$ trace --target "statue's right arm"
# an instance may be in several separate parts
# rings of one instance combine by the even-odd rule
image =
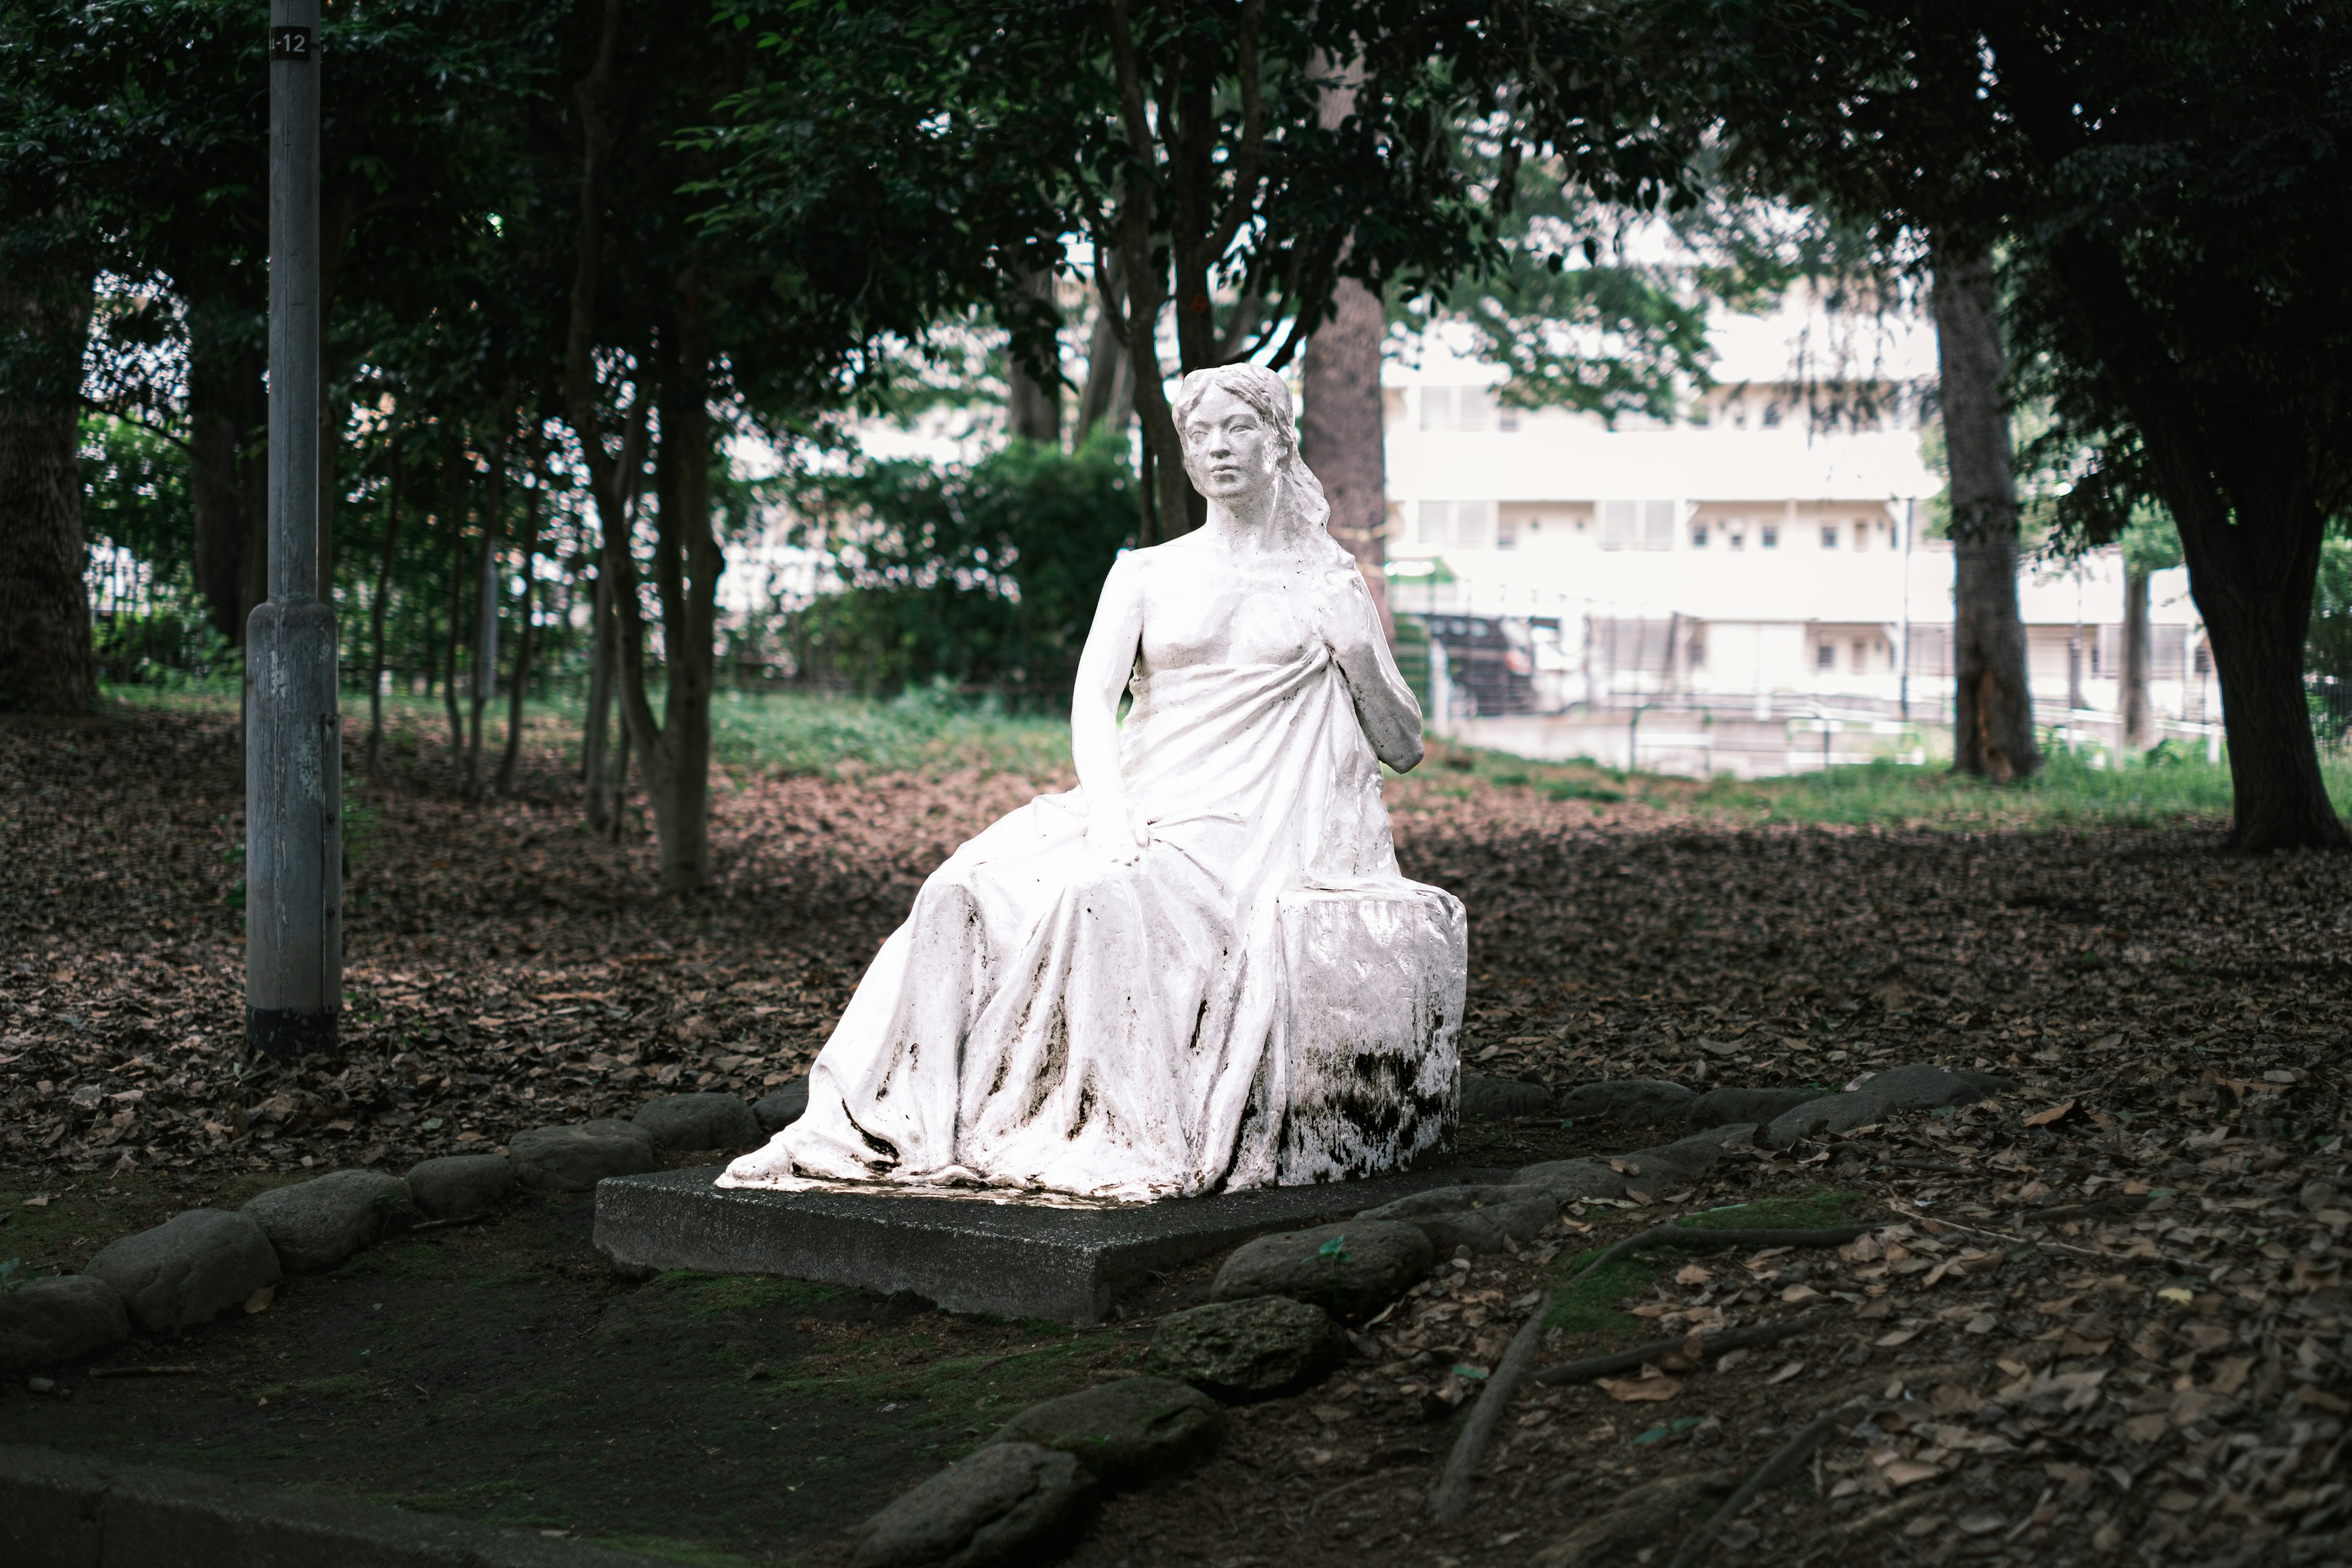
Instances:
[[[1143,626],[1143,578],[1150,565],[1138,555],[1132,552],[1118,557],[1106,581],[1078,665],[1072,695],[1071,729],[1073,759],[1088,810],[1087,841],[1091,847],[1121,865],[1134,862],[1149,841],[1147,826],[1136,820],[1126,798],[1119,761],[1118,703],[1134,669]]]

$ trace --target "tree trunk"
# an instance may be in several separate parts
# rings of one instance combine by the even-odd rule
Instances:
[[[1062,430],[1062,398],[1059,379],[1040,380],[1007,350],[1008,424],[1013,438],[1059,446]],[[1039,272],[1025,279],[1025,291],[1053,306],[1054,302],[1054,279],[1051,272]]]
[[[593,832],[609,836],[614,821],[607,773],[607,753],[615,658],[615,616],[611,602],[611,574],[599,566],[592,592],[591,664],[582,746],[584,817]]]
[[[622,839],[625,826],[625,812],[629,773],[632,758],[632,731],[625,720],[620,724],[610,785],[611,816],[608,837],[616,843]]]
[[[453,764],[461,764],[465,749],[464,718],[457,696],[458,647],[466,641],[463,587],[467,574],[463,523],[454,523],[447,608],[448,639],[444,652],[443,691],[445,709],[450,730],[450,759]]]
[[[499,658],[498,634],[503,598],[499,572],[499,541],[502,518],[506,447],[503,437],[492,446],[488,500],[482,515],[483,536],[477,588],[476,618],[469,689],[469,729],[465,763],[464,790],[470,796],[479,794],[479,768],[486,707],[495,695]]]
[[[196,301],[189,306],[188,395],[191,463],[189,479],[194,523],[193,571],[216,631],[231,644],[241,646],[250,610],[267,595],[267,401],[264,344],[247,329],[248,313],[230,304]]]
[[[708,796],[711,707],[715,671],[716,586],[725,562],[711,528],[709,479],[715,455],[708,404],[709,364],[698,324],[688,319],[678,355],[663,385],[655,575],[664,622],[667,685],[664,711],[657,725],[646,692],[644,653],[645,628],[637,603],[634,562],[625,556],[614,564],[614,602],[620,612],[619,695],[654,814],[665,890],[682,895],[698,890],[709,881]]]
[[[2154,726],[2149,694],[2149,574],[2146,569],[2126,567],[2123,611],[2119,708],[2123,749],[2127,754],[2144,751],[2154,743]]]
[[[623,14],[623,0],[605,0],[595,56],[587,75],[574,84],[573,101],[581,127],[581,180],[572,285],[567,323],[564,392],[567,416],[580,445],[600,526],[598,643],[606,673],[604,694],[592,692],[588,748],[598,753],[589,763],[588,811],[593,815],[605,803],[597,769],[603,748],[601,701],[623,695],[621,773],[625,777],[628,739],[638,720],[626,701],[624,658],[632,658],[636,705],[652,723],[643,693],[641,618],[637,610],[632,508],[643,466],[651,401],[640,378],[634,406],[625,417],[617,453],[608,447],[593,353],[602,255],[603,181],[617,135],[606,113]],[[615,788],[608,826],[617,835],[621,803]],[[649,357],[641,351],[635,358],[642,366]]]
[[[0,273],[0,709],[54,714],[86,713],[95,700],[92,634],[84,572],[87,559],[79,470],[79,395],[91,301],[90,278],[31,277],[20,272]]]
[[[514,668],[509,687],[509,710],[504,751],[496,788],[500,795],[512,795],[525,715],[525,699],[534,649],[533,605],[535,584],[535,563],[540,543],[541,487],[534,482],[525,489],[525,543],[521,558],[523,588],[517,606],[520,626]]]
[[[1355,556],[1392,645],[1395,631],[1385,575],[1385,421],[1380,378],[1386,328],[1384,301],[1359,280],[1343,278],[1335,289],[1332,316],[1307,339],[1301,369],[1303,408],[1299,426],[1301,458],[1322,483],[1330,506],[1329,532]],[[1319,91],[1318,121],[1326,131],[1338,130],[1354,110],[1360,73],[1359,65]],[[1320,76],[1328,70],[1328,60],[1319,56],[1309,68]]]
[[[1133,405],[1147,452],[1143,476],[1149,506],[1140,544],[1148,547],[1188,532],[1205,518],[1205,502],[1192,489],[1181,465],[1181,448],[1164,384],[1157,347],[1158,321],[1166,301],[1162,283],[1150,266],[1150,241],[1128,245],[1123,255],[1127,280],[1128,355],[1133,387]]]
[[[2305,640],[2325,527],[2315,507],[2300,516],[2267,518],[2240,514],[2233,523],[2176,512],[2194,597],[2204,619],[2222,700],[2234,802],[2231,847],[2253,854],[2285,848],[2344,847],[2348,837],[2329,799],[2319,766],[2304,679]]]
[[[1083,445],[1107,419],[1115,434],[1124,434],[1132,415],[1134,394],[1131,360],[1127,354],[1114,314],[1098,303],[1090,334],[1087,375],[1079,395],[1076,445]],[[1124,298],[1120,284],[1121,263],[1114,252],[1102,261],[1107,275],[1097,280],[1097,288],[1116,298]]]
[[[1380,377],[1386,324],[1383,302],[1360,281],[1347,278],[1337,287],[1333,317],[1308,338],[1302,360],[1303,410],[1299,424],[1301,457],[1321,482],[1331,505],[1328,531],[1355,558],[1393,641],[1393,626],[1385,577],[1385,425]]]
[[[368,686],[371,724],[365,749],[365,771],[371,778],[377,774],[383,730],[382,689],[384,668],[386,603],[396,557],[404,473],[397,426],[392,432],[386,530],[371,602],[371,658]]]
[[[1979,255],[1940,258],[1932,295],[1938,335],[1940,396],[1948,464],[1956,564],[1955,600],[1956,725],[1954,770],[2003,783],[2032,774],[2042,765],[2034,735],[2017,585],[2019,546],[2009,414],[2000,388],[2006,369],[1990,258]]]

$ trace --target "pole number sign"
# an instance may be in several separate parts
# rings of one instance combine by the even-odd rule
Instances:
[[[270,37],[269,57],[272,60],[298,64],[308,64],[312,57],[312,37],[310,28],[303,26],[272,26]]]

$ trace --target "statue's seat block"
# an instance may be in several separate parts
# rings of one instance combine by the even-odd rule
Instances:
[[[1276,914],[1286,981],[1285,1016],[1267,1075],[1285,1112],[1276,1142],[1276,1181],[1284,1185],[1355,1178],[1396,1170],[1444,1140],[1455,1118],[1459,1075],[1458,1041],[1466,972],[1466,918],[1459,900],[1436,889],[1406,882],[1366,889],[1306,889],[1281,895]]]

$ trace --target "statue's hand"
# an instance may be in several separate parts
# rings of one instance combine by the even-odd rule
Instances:
[[[1150,843],[1148,826],[1137,821],[1124,803],[1106,809],[1098,806],[1092,810],[1085,837],[1089,849],[1112,864],[1123,867],[1135,864]]]

